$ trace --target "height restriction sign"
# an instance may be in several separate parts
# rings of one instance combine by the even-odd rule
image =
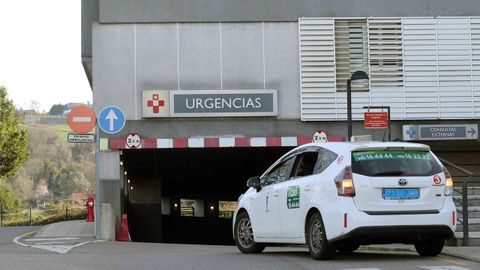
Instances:
[[[388,113],[386,112],[364,112],[364,128],[369,129],[387,129],[388,127]]]

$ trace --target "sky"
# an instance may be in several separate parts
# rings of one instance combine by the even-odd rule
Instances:
[[[13,100],[17,108],[28,109],[36,107],[41,111],[49,111],[52,105],[73,102],[92,103],[92,92],[81,63],[81,0],[0,0],[0,86],[7,88],[9,99]]]

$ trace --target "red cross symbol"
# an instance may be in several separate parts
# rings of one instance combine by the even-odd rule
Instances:
[[[153,113],[159,113],[159,108],[165,106],[165,102],[164,100],[160,100],[158,94],[153,94],[152,96],[152,100],[148,100],[147,102],[147,106],[150,107],[152,107],[153,111]]]

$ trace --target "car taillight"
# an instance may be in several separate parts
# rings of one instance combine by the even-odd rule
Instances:
[[[351,167],[347,165],[334,179],[338,194],[339,196],[343,196],[354,197],[355,195],[355,190],[352,175]]]
[[[453,181],[451,175],[448,170],[444,167],[443,166],[443,171],[446,179],[445,184],[445,190],[444,194],[447,196],[452,195],[453,191]]]

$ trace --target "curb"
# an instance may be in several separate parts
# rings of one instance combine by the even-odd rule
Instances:
[[[395,247],[390,247],[372,246],[362,246],[357,250],[360,251],[371,251],[390,252],[414,252],[413,250],[409,248]]]
[[[393,247],[369,246],[362,246],[357,250],[360,251],[367,251],[388,252],[407,252],[416,253],[414,249],[411,248]],[[439,255],[441,255],[458,258],[472,261],[476,262],[480,262],[480,258],[478,258],[466,255],[462,255],[454,253],[445,250]]]
[[[461,255],[448,252],[445,252],[445,251],[441,253],[443,255],[458,258],[472,261],[476,262],[480,262],[480,259],[475,257],[473,257],[466,255]]]

